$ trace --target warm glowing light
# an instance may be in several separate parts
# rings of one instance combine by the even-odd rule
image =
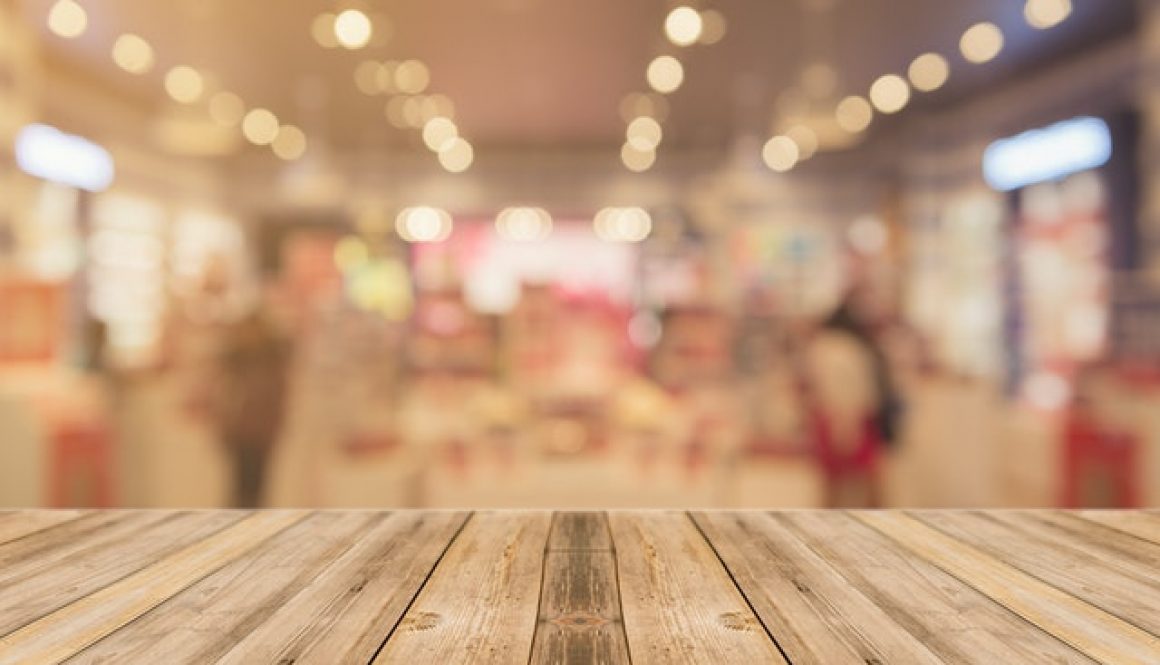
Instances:
[[[703,32],[703,22],[701,14],[691,7],[681,6],[672,10],[665,19],[664,28],[666,35],[672,43],[678,46],[687,46],[697,42]]]
[[[910,90],[906,81],[898,75],[889,74],[880,77],[872,85],[869,92],[870,101],[878,111],[887,114],[896,113],[906,106],[910,98]]]
[[[663,132],[660,124],[651,117],[641,116],[633,120],[629,124],[626,131],[627,141],[633,148],[643,151],[654,151],[662,139]]]
[[[419,60],[407,60],[400,63],[394,71],[394,84],[398,91],[407,94],[420,94],[428,87],[430,80],[430,74],[426,65]]]
[[[88,16],[83,7],[73,0],[59,0],[50,9],[47,19],[47,25],[54,34],[64,38],[75,38],[84,33],[88,25]]]
[[[920,91],[927,92],[936,90],[946,83],[949,75],[949,67],[946,59],[936,53],[926,53],[914,59],[908,69],[908,77],[914,88]]]
[[[859,96],[849,96],[840,101],[837,106],[835,114],[838,125],[847,132],[856,133],[864,131],[869,125],[873,117],[873,110],[870,104],[866,99]]]
[[[245,114],[242,123],[242,131],[246,139],[257,145],[266,145],[272,143],[279,134],[280,126],[278,119],[272,111],[262,108],[256,108]]]
[[[702,29],[699,41],[703,44],[708,45],[716,44],[724,38],[727,30],[727,23],[725,17],[721,12],[714,10],[706,10],[701,13],[702,23]]]
[[[665,94],[673,92],[681,86],[684,78],[684,71],[680,61],[671,56],[664,55],[656,57],[648,66],[646,74],[648,83],[655,91]]]
[[[525,242],[540,240],[544,239],[551,233],[552,219],[549,213],[542,208],[526,207],[505,208],[497,215],[496,226],[498,233],[503,237],[510,240]]]
[[[189,104],[196,102],[202,95],[205,87],[203,78],[199,72],[191,67],[185,66],[176,66],[167,72],[164,83],[165,88],[170,97],[179,102]]]
[[[356,86],[360,92],[369,95],[374,95],[383,92],[382,77],[383,64],[373,60],[366,60],[359,63],[356,67],[354,73],[354,79]]]
[[[455,114],[454,104],[446,95],[438,94],[424,96],[421,103],[422,109],[422,113],[425,122],[436,117],[444,117],[449,119],[453,119]]]
[[[407,120],[406,107],[409,97],[398,96],[390,98],[386,104],[384,110],[385,115],[389,123],[393,126],[399,129],[406,129],[409,125]]]
[[[603,240],[613,242],[640,242],[648,237],[652,229],[652,220],[648,212],[638,207],[610,207],[599,210],[593,220],[594,230],[597,236]]]
[[[451,235],[453,223],[450,214],[443,210],[431,207],[422,206],[403,209],[396,218],[396,231],[403,240],[410,242],[438,242],[446,239]]]
[[[279,130],[271,145],[274,154],[283,160],[290,161],[298,159],[305,153],[307,146],[306,135],[301,129],[293,125],[284,125]]]
[[[799,152],[799,160],[804,160],[808,159],[814,155],[818,149],[819,143],[817,135],[812,129],[804,125],[795,125],[787,130],[785,134],[788,137],[796,144]]]
[[[208,111],[211,117],[215,122],[224,127],[233,127],[241,121],[245,113],[245,107],[241,98],[236,94],[226,91],[219,91],[210,98]]]
[[[115,63],[125,71],[135,74],[144,74],[151,70],[154,64],[154,50],[147,41],[135,34],[124,34],[117,38],[112,49],[112,56]]]
[[[960,41],[960,49],[965,59],[973,63],[984,63],[996,57],[1003,48],[1004,40],[1002,32],[994,23],[982,22],[976,24],[965,31]]]
[[[471,144],[462,138],[454,138],[444,144],[438,155],[439,162],[445,170],[454,173],[464,172],[473,164],[474,152]]]
[[[357,9],[348,9],[340,13],[334,18],[333,29],[335,37],[340,45],[348,49],[359,49],[365,46],[371,39],[373,32],[372,24],[367,15]]]
[[[622,146],[621,153],[621,160],[625,167],[634,172],[643,172],[652,167],[656,159],[656,154],[655,150],[644,150],[636,148],[630,143],[626,143]]]
[[[458,137],[458,130],[454,122],[445,117],[434,117],[427,121],[423,127],[422,137],[425,144],[431,151],[440,152]]]
[[[799,160],[800,152],[797,144],[789,136],[780,135],[772,138],[764,145],[762,152],[763,161],[771,169],[778,172],[784,172],[793,168]]]
[[[1029,25],[1037,29],[1048,29],[1064,21],[1071,14],[1072,5],[1070,0],[1027,0],[1024,9],[1024,16]]]
[[[325,48],[335,48],[339,46],[335,30],[335,15],[331,13],[322,13],[315,17],[311,25],[311,32],[312,36],[319,45]]]

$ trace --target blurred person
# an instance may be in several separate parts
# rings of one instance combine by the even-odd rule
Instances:
[[[260,305],[249,314],[226,329],[218,362],[220,382],[215,398],[215,416],[220,439],[233,463],[233,506],[241,508],[256,508],[261,502],[271,453],[282,428],[287,392],[291,344],[275,323],[267,309]]]
[[[857,306],[856,294],[851,292],[806,342],[803,363],[803,398],[808,436],[816,454],[826,481],[827,503],[829,507],[877,507],[882,499],[879,481],[882,452],[896,437],[902,407],[884,352]]]

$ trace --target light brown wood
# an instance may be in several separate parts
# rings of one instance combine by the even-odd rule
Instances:
[[[1088,520],[1156,544],[1160,544],[1160,512],[1154,511],[1128,511],[1093,510],[1077,512],[1073,514]]]
[[[848,515],[840,512],[802,511],[780,515],[781,522],[825,561],[839,571],[852,588],[866,597],[940,658],[949,663],[1089,663],[1093,661],[1049,634],[1028,624],[1018,615],[923,559],[911,556],[894,542]]]
[[[1154,664],[1160,651],[1160,638],[1078,599],[1071,595],[907,515],[872,511],[856,513],[857,517],[917,555],[922,557],[1017,613],[1025,619],[1089,656],[1102,662]]]
[[[995,511],[587,512],[346,511],[0,511],[0,665],[66,662],[90,664],[313,663],[551,663],[953,663],[1160,663],[1160,512]]]
[[[12,511],[0,511],[0,544],[21,538],[72,520],[82,515],[82,511],[70,510],[16,510]]]
[[[304,589],[283,605],[266,621],[243,638],[218,662],[227,663],[282,662],[332,664],[369,662],[417,594],[451,540],[467,518],[463,512],[408,512],[376,515],[346,550]]]
[[[878,606],[849,585],[840,572],[819,556],[772,515],[752,512],[722,513],[696,512],[693,516],[757,612],[791,662],[848,663],[880,662],[939,663],[940,659]]]
[[[1033,577],[1154,634],[1160,634],[1160,568],[1160,548],[1138,540],[1132,543],[1132,552],[1149,561],[1144,563],[1126,558],[1125,553],[1104,549],[1119,533],[1097,534],[1105,537],[1104,541],[1086,541],[1056,527],[1044,511],[1025,512],[1003,511],[993,513],[957,512],[922,512],[915,515],[922,521]]]
[[[374,663],[527,663],[530,653],[537,619],[544,554],[551,521],[550,513],[542,512],[486,512],[473,515],[448,551],[399,625],[390,636]]]
[[[710,548],[685,513],[676,512],[623,513],[614,511],[609,517],[616,554],[625,627],[632,661],[646,663],[784,663],[784,659]]]
[[[530,663],[544,665],[571,664],[616,665],[630,662],[621,614],[616,564],[606,517],[601,513],[558,513],[554,517],[545,560],[538,621]]]
[[[57,661],[68,657],[125,625],[177,592],[278,532],[301,519],[303,513],[292,511],[274,511],[254,514],[226,529],[160,560],[150,566],[0,638],[0,653],[4,663],[33,663]]]

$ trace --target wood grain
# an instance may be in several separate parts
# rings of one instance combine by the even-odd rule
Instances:
[[[1058,639],[1027,623],[1018,615],[923,559],[913,557],[884,536],[842,512],[802,511],[781,515],[779,521],[842,575],[850,586],[865,596],[901,627],[914,636],[940,658],[950,663],[1090,663],[1094,662]]]
[[[786,662],[705,540],[684,513],[672,512],[627,513],[613,512],[609,517],[617,561],[624,620],[632,661],[647,663],[782,663]]]
[[[551,521],[550,512],[505,512],[475,513],[453,543],[413,604],[385,644],[374,663],[526,663],[529,658],[537,620],[544,555]]]
[[[538,620],[530,662],[534,664],[616,665],[630,662],[621,614],[616,565],[606,518],[602,513],[559,513],[554,516],[545,561]]]
[[[0,512],[0,544],[19,539],[29,535],[75,519],[85,513],[75,510],[10,510]]]
[[[1037,626],[1092,658],[1104,662],[1154,664],[1160,649],[1160,639],[1063,591],[907,515],[876,511],[854,513],[856,517],[911,551],[977,589]]]
[[[849,584],[839,571],[798,538],[773,515],[753,512],[721,513],[696,512],[693,517],[714,547],[763,622],[791,662],[846,663],[937,663],[942,662],[929,648],[902,627],[880,607]]]
[[[347,549],[301,591],[283,605],[261,625],[245,636],[218,662],[244,664],[263,662],[338,664],[369,662],[400,619],[466,519],[466,512],[405,512],[372,515],[372,524],[362,530]]]
[[[292,511],[270,511],[250,515],[230,527],[158,561],[150,566],[0,638],[0,663],[20,664],[58,661],[69,657],[127,624],[176,593],[301,519],[303,513]]]
[[[915,515],[919,519],[1033,577],[1154,634],[1160,634],[1160,547],[1125,536],[1130,541],[1130,551],[1117,551],[1107,543],[1119,534],[1094,534],[1105,536],[1104,542],[1088,540],[1058,528],[1049,521],[1051,515],[1044,511],[1027,512],[1001,511],[990,513],[956,512],[923,512]],[[1138,549],[1147,562],[1134,561],[1126,556]]]
[[[1160,513],[1153,511],[1136,511],[1086,510],[1071,514],[1156,544],[1160,544]]]

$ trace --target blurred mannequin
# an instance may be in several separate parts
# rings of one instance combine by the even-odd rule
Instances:
[[[240,508],[254,508],[260,504],[272,449],[280,433],[286,401],[290,352],[288,340],[282,335],[267,312],[261,306],[226,330],[219,360],[220,383],[216,398],[216,419],[221,441],[233,462],[233,504]]]

